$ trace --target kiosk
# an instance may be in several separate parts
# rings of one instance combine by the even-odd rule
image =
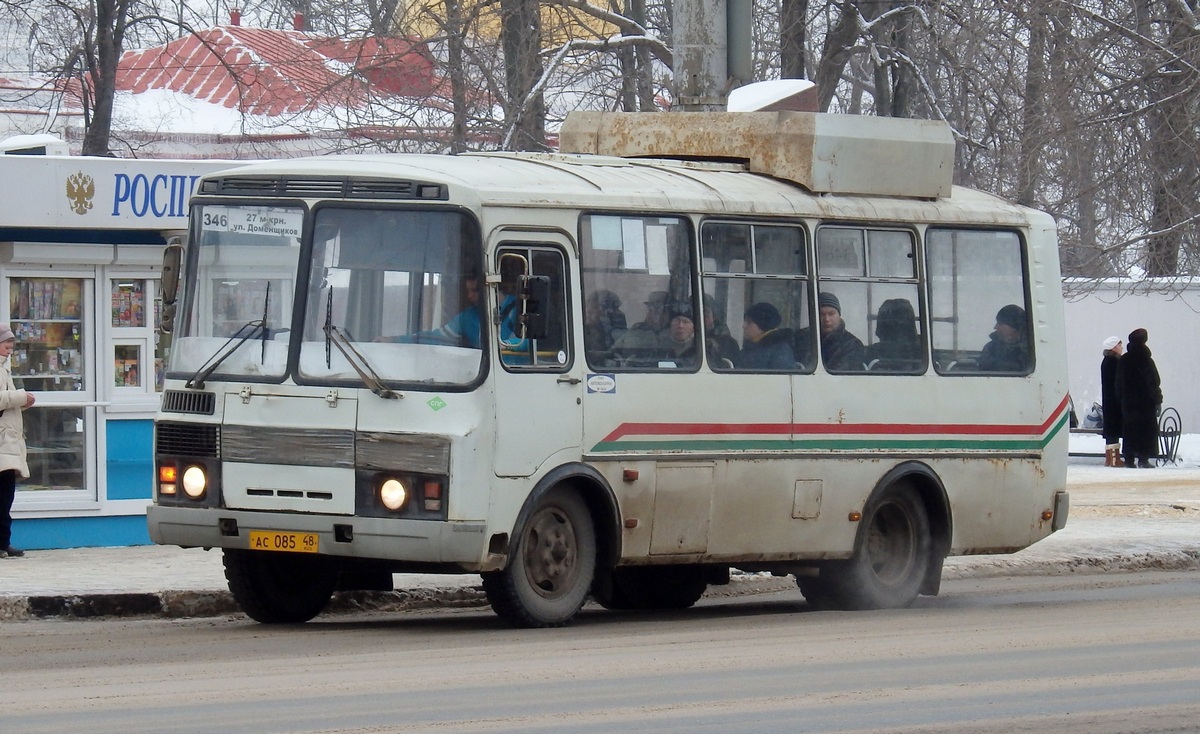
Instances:
[[[159,279],[163,247],[171,235],[185,235],[188,198],[199,175],[241,164],[233,161],[137,160],[28,154],[44,151],[4,145],[9,151],[0,157],[0,179],[9,183],[0,202],[0,319],[10,322],[18,340],[10,362],[16,384],[35,393],[38,402],[23,415],[31,476],[19,483],[13,510],[13,544],[29,549],[149,544],[145,520],[153,473],[152,419],[159,402],[163,359],[170,344],[159,330]]]

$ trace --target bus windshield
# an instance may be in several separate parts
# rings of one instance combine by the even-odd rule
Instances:
[[[301,237],[306,213],[299,207],[252,205],[203,205],[193,214],[196,247],[191,259],[189,298],[172,353],[171,372],[202,384],[209,375],[282,380],[289,372],[304,384],[358,383],[464,385],[475,381],[483,365],[482,261],[478,236],[471,220],[458,212],[333,206],[318,207],[312,215],[311,267],[301,268]],[[288,369],[297,283],[307,272],[308,281],[299,286],[303,311],[298,364]]]
[[[364,379],[364,372],[386,384],[406,383],[460,385],[472,383],[482,370],[484,329],[480,246],[471,219],[456,211],[325,206],[315,210],[312,265],[306,287],[303,337],[296,380],[306,383]]]
[[[294,206],[206,205],[193,211],[192,249],[187,277],[190,281],[172,351],[170,372],[190,376],[211,373],[226,376],[282,378],[286,372],[287,337],[292,317],[293,285],[299,259],[304,210]]]

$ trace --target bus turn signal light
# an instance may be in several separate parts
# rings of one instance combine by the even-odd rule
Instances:
[[[161,465],[158,470],[159,478],[159,494],[164,495],[175,495],[177,492],[177,467],[173,465]]]

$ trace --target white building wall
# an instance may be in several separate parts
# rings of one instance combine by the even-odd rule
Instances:
[[[1069,293],[1065,306],[1069,388],[1081,420],[1092,403],[1100,398],[1099,369],[1103,351],[1102,342],[1110,335],[1118,336],[1127,343],[1129,333],[1140,326],[1149,332],[1148,344],[1161,377],[1165,407],[1175,407],[1181,415],[1183,432],[1200,432],[1200,390],[1195,389],[1197,368],[1200,363],[1200,283],[1185,286],[1175,281],[1158,286],[1125,280],[1083,285],[1069,283],[1063,293]]]

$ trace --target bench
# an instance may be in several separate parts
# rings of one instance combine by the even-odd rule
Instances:
[[[1159,438],[1160,452],[1157,458],[1159,467],[1168,463],[1175,464],[1178,460],[1178,451],[1182,433],[1181,418],[1177,410],[1172,407],[1162,409],[1159,419]],[[1071,434],[1086,435],[1102,435],[1102,429],[1092,428],[1073,427],[1069,429]],[[1105,454],[1101,452],[1069,452],[1069,457],[1105,458]]]

